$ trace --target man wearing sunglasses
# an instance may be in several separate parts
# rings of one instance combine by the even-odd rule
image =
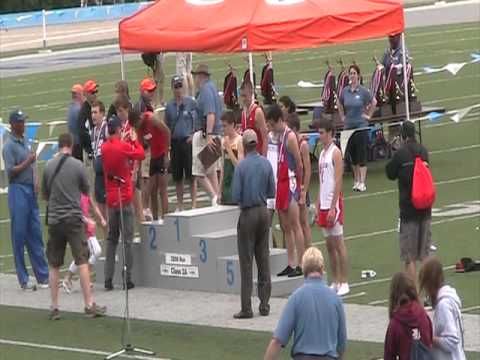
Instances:
[[[192,202],[192,208],[196,207],[196,184],[193,180],[192,173],[192,145],[193,127],[196,116],[196,103],[194,99],[186,95],[186,90],[184,86],[185,79],[176,74],[171,80],[171,84],[174,98],[167,103],[165,115],[165,121],[171,132],[171,167],[173,179],[176,185],[177,205],[177,211],[183,210],[184,180],[190,181],[190,190]]]
[[[93,80],[87,80],[83,86],[83,91],[85,99],[80,110],[78,118],[78,131],[80,143],[79,145],[73,148],[72,155],[77,159],[83,162],[83,152],[84,150],[92,160],[93,156],[93,152],[90,135],[90,130],[94,128],[92,117],[91,105],[97,100],[98,84]]]

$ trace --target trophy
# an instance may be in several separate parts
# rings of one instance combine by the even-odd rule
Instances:
[[[385,91],[385,67],[380,63],[378,59],[374,55],[373,60],[375,64],[375,68],[372,77],[370,85],[370,91],[372,95],[376,99],[377,103],[377,108],[373,116],[387,116],[392,115],[392,108],[388,103]]]
[[[239,105],[238,103],[237,82],[236,71],[230,62],[227,63],[228,68],[228,72],[224,80],[223,92],[224,102],[227,108],[233,110],[238,109]]]

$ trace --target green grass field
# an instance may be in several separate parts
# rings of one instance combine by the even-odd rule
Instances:
[[[431,163],[438,193],[436,208],[440,209],[432,219],[433,240],[438,247],[437,254],[446,266],[451,266],[463,256],[480,258],[479,229],[480,169],[479,157],[480,117],[477,112],[456,124],[446,117],[435,123],[424,123],[423,142],[431,152]],[[352,182],[349,176],[345,177],[346,237],[350,260],[350,281],[353,285],[353,294],[366,293],[346,301],[364,304],[386,305],[390,276],[401,269],[396,228],[398,215],[396,183],[388,181],[384,174],[385,160],[369,164],[368,192],[360,195],[351,191]],[[88,78],[95,78],[100,85],[99,98],[108,104],[113,96],[113,84],[119,79],[120,68],[118,64],[2,79],[0,83],[1,104],[0,116],[6,119],[10,110],[18,106],[28,113],[32,121],[64,120],[69,98],[69,89],[74,82],[82,82]],[[221,359],[223,351],[231,353],[230,359],[258,359],[268,340],[269,334],[235,331],[207,328],[135,322],[141,345],[157,344],[160,355],[181,359]],[[299,80],[320,81],[324,76],[326,59],[333,62],[340,57],[347,63],[355,59],[368,83],[373,68],[372,55],[381,56],[386,45],[385,38],[353,44],[285,53],[274,53],[275,74],[280,93],[292,96],[297,102],[319,100],[320,89],[302,89],[295,86]],[[73,315],[71,322],[43,331],[35,326],[22,336],[20,324],[27,315],[38,317],[38,327],[46,315],[42,312],[0,307],[0,339],[15,332],[17,341],[27,338],[32,342],[83,347],[105,350],[115,347],[115,335],[106,330],[111,328],[118,332],[118,319],[107,319],[90,325]],[[480,49],[480,37],[477,24],[467,24],[414,29],[407,34],[407,42],[417,72],[423,66],[442,66],[450,62],[470,61],[470,54]],[[450,110],[480,103],[480,64],[466,65],[455,77],[447,72],[416,77],[419,99],[426,105],[443,106]],[[477,273],[456,274],[449,267],[446,280],[458,289],[467,313],[480,313],[480,284]],[[11,251],[6,195],[0,195],[0,272],[12,272],[14,266]],[[225,60],[229,60],[240,69],[247,67],[242,56],[194,55],[194,63],[207,62],[213,71],[214,80],[220,85],[226,70]],[[381,344],[351,343],[349,359],[371,359],[381,357],[382,348]],[[142,62],[127,62],[127,77],[134,100],[138,97],[137,84],[148,72]],[[10,346],[3,347],[11,359],[27,359],[39,352]],[[375,269],[378,278],[365,283],[359,276],[362,269]],[[315,244],[325,251],[321,233],[315,227],[313,234]],[[166,66],[167,75],[173,74],[175,64],[174,57],[169,57]],[[311,188],[314,197],[318,190],[318,180],[314,174]],[[40,139],[49,138],[48,130],[45,125],[39,132]],[[48,352],[48,359],[66,358],[55,352]],[[96,343],[86,332],[104,337]],[[78,330],[75,335],[64,331],[69,325]],[[234,339],[239,337],[243,340],[241,348]],[[181,346],[188,340],[193,342],[191,347]],[[257,74],[262,57],[257,56]],[[304,127],[311,117],[303,117]],[[10,331],[18,322],[19,326],[16,332]],[[251,357],[241,352],[246,349],[251,352]],[[62,129],[57,129],[52,136],[56,137]]]

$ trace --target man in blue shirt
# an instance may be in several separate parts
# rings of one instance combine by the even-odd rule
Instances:
[[[216,87],[214,83],[210,78],[208,66],[204,64],[199,64],[193,73],[195,85],[198,90],[197,101],[197,117],[194,128],[194,134],[192,140],[192,172],[193,176],[197,177],[200,183],[210,195],[212,199],[212,206],[216,206],[218,201],[220,190],[218,179],[217,172],[221,171],[221,158],[217,161],[206,170],[197,155],[207,146],[215,146],[214,138],[221,136],[221,117],[223,106]]]
[[[26,246],[34,274],[40,287],[48,287],[48,268],[45,256],[37,199],[37,193],[34,166],[36,155],[28,141],[24,136],[26,115],[20,109],[11,113],[9,117],[11,132],[3,149],[3,156],[9,181],[8,198],[8,203],[11,219],[11,237],[17,275],[20,286],[25,290],[35,290],[36,286],[29,280],[29,275],[25,265],[24,250]]]
[[[271,360],[278,359],[281,348],[286,346],[292,334],[295,336],[291,352],[292,358],[296,360],[319,360],[342,359],[346,346],[347,341],[345,315],[342,301],[338,295],[331,289],[327,285],[323,279],[324,273],[324,261],[322,253],[318,248],[311,247],[304,252],[302,266],[305,277],[304,285],[295,291],[290,297],[274,332],[273,337],[265,353],[264,360]]]
[[[273,170],[268,160],[257,153],[256,148],[258,140],[255,131],[248,128],[243,134],[243,145],[246,157],[235,167],[232,190],[232,197],[234,202],[239,204],[241,211],[237,226],[237,236],[241,278],[241,311],[233,316],[237,319],[253,318],[253,314],[251,301],[252,289],[252,264],[254,255],[258,271],[258,295],[260,299],[259,311],[261,316],[268,316],[270,311],[269,301],[271,292],[271,283],[269,261],[269,246],[268,241],[269,237],[270,217],[266,205],[266,200],[275,197],[275,188]]]
[[[177,210],[183,210],[184,179],[190,182],[190,189],[192,201],[192,207],[196,208],[196,186],[192,176],[192,139],[194,122],[197,116],[196,109],[196,103],[194,99],[185,95],[184,80],[181,76],[175,75],[171,82],[174,99],[170,100],[167,104],[165,112],[165,121],[171,132],[171,158],[172,176],[176,185],[177,205]]]

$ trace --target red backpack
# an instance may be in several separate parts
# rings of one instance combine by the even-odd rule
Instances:
[[[419,155],[416,155],[414,163],[413,176],[411,196],[411,200],[414,207],[419,210],[428,209],[432,207],[435,201],[436,195],[436,191],[434,182],[430,170],[424,162]]]

